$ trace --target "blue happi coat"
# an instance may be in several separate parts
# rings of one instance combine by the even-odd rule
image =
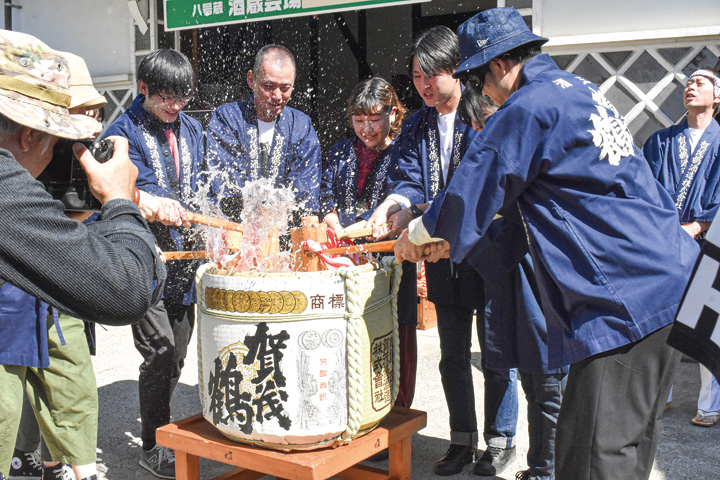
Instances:
[[[214,196],[239,196],[239,190],[247,181],[260,179],[259,142],[259,133],[254,99],[251,95],[246,101],[229,103],[221,106],[211,116],[207,130],[206,151],[206,169],[210,172],[226,172],[228,176],[215,176],[210,178],[211,189]],[[278,117],[274,129],[273,141],[269,153],[269,177],[274,179],[276,187],[294,187],[297,206],[308,212],[318,213],[319,208],[318,199],[321,171],[321,156],[319,140],[308,116],[302,112],[285,106]]]
[[[331,148],[326,166],[324,166],[320,191],[320,206],[321,218],[336,209],[341,225],[345,227],[357,222],[358,217],[367,219],[378,203],[387,196],[386,185],[387,172],[391,161],[395,142],[391,143],[380,155],[364,186],[367,201],[362,201],[363,205],[358,205],[357,174],[359,162],[355,153],[354,142],[359,141],[356,137],[338,143]],[[398,293],[398,324],[413,327],[417,325],[417,280],[415,264],[410,262],[403,262],[403,273]],[[358,215],[366,206],[368,210]]]
[[[672,322],[699,248],[680,227],[674,202],[654,178],[642,154],[637,149],[622,117],[592,82],[559,69],[549,55],[540,55],[523,64],[518,88],[492,117],[471,145],[447,189],[440,193],[421,220],[430,235],[449,240],[451,259],[463,261],[502,207],[517,202],[523,218],[548,329],[548,366],[553,369],[637,340]]]
[[[438,109],[423,106],[420,110],[409,117],[396,141],[392,162],[388,174],[388,190],[390,194],[402,195],[413,204],[421,204],[431,201],[443,187],[440,157],[440,140],[438,128]],[[437,263],[425,263],[428,289],[428,300],[437,304],[461,305],[467,308],[482,308],[484,304],[483,286],[482,281],[475,270],[466,263],[451,266],[451,261],[442,258]],[[456,116],[454,126],[452,151],[448,173],[449,179],[454,174],[470,142],[478,134],[470,126],[466,125]]]
[[[203,150],[203,131],[200,123],[182,112],[173,124],[165,124],[143,109],[144,95],[137,95],[131,106],[105,131],[105,136],[118,135],[128,139],[130,160],[138,167],[137,188],[156,196],[170,198],[178,201],[186,208],[192,210],[196,209],[194,196],[197,190],[197,182],[202,168]],[[194,303],[194,281],[195,271],[198,265],[197,261],[173,261],[166,264],[167,274],[164,296],[187,305]],[[149,225],[159,247],[164,251],[182,251],[195,249],[191,231],[183,228],[165,226],[158,221]],[[165,131],[172,127],[177,139],[179,152],[180,176],[178,181],[173,155],[170,151]]]
[[[320,207],[320,218],[324,218],[329,213],[335,210],[342,226],[346,227],[357,222],[359,217],[365,219],[369,218],[369,214],[387,194],[386,189],[386,182],[387,174],[395,144],[391,143],[378,157],[372,172],[368,175],[363,191],[365,199],[362,206],[358,205],[357,176],[359,165],[354,146],[356,141],[361,141],[355,137],[335,144],[330,150],[327,161],[323,166],[319,203]]]
[[[548,365],[548,345],[546,321],[541,308],[538,288],[531,258],[528,251],[527,239],[518,208],[512,205],[502,211],[504,216],[493,221],[487,232],[471,251],[466,259],[481,275],[485,283],[486,305],[484,315],[478,316],[478,321],[485,321],[485,343],[481,347],[484,362],[487,367],[497,369],[517,368],[523,371],[539,374],[567,372],[567,367],[550,369]]]
[[[15,365],[42,368],[47,368],[49,364],[49,359],[47,335],[47,316],[49,307],[47,304],[9,283],[3,283],[0,287],[0,365]],[[61,331],[57,326],[57,312],[54,308],[55,323],[60,339],[64,342]]]
[[[420,110],[410,116],[404,124],[400,135],[397,139],[392,162],[388,175],[388,187],[391,193],[404,196],[413,204],[421,204],[431,201],[443,186],[442,173],[440,165],[440,140],[438,126],[438,109],[423,106]],[[453,145],[448,177],[452,176],[471,142],[478,133],[470,126],[463,124],[456,114],[453,136]]]
[[[714,219],[720,204],[720,126],[713,118],[698,142],[694,151],[690,152],[690,142],[687,133],[688,125],[687,121],[657,132],[648,139],[643,150],[655,177],[672,197],[678,210],[681,225],[698,221],[710,222]]]

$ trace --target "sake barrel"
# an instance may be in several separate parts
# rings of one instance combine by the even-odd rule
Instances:
[[[199,268],[196,280],[198,296],[197,313],[199,388],[204,417],[228,437],[236,441],[282,450],[305,450],[348,443],[354,438],[372,430],[392,408],[399,386],[399,343],[397,329],[397,292],[402,268],[390,257],[380,263],[320,272],[266,273],[241,273],[218,270],[206,265]]]

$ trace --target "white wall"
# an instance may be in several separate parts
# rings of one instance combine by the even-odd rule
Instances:
[[[539,13],[540,33],[548,38],[568,36],[600,34],[613,34],[627,32],[641,32],[671,29],[692,29],[697,31],[709,28],[716,34],[720,32],[720,0],[695,0],[691,1],[667,0],[534,0],[535,13]],[[538,25],[533,24],[537,33]]]
[[[12,18],[13,30],[34,35],[55,49],[65,51],[70,51],[84,58],[93,77],[98,77],[129,74],[133,72],[134,55],[132,38],[133,26],[126,0],[13,0],[13,4],[20,5],[22,9],[13,9]],[[4,28],[4,8],[0,8],[0,28]]]

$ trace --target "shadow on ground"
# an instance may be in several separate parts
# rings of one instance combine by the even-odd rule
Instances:
[[[133,478],[154,478],[138,465],[140,442],[140,426],[137,387],[137,380],[121,380],[99,387],[100,418],[98,436],[98,465],[107,480],[127,480]],[[413,436],[412,447],[413,478],[423,478],[436,477],[432,472],[434,464],[447,448],[447,440],[422,434]],[[179,419],[200,413],[200,408],[197,386],[179,383],[173,398],[172,413],[174,418]],[[211,478],[228,471],[233,467],[216,462],[201,459],[201,478]],[[472,466],[467,466],[462,474],[456,475],[453,479],[478,478],[472,474]],[[387,468],[389,462],[365,462],[379,468]],[[499,479],[502,477],[484,477],[490,479]],[[273,477],[267,476],[263,479],[268,479]]]
[[[140,427],[137,380],[121,380],[98,388],[99,398],[98,454],[98,469],[102,471],[103,477],[109,480],[125,480],[139,478],[154,478],[151,474],[139,466],[139,452],[141,447],[140,434]],[[171,413],[174,419],[181,419],[201,412],[197,386],[179,383],[173,396]],[[201,478],[207,478],[218,475],[227,469],[220,463],[203,460],[201,464]]]
[[[102,347],[94,361],[99,388],[100,406],[98,448],[98,480],[156,479],[138,465],[140,442],[140,426],[136,379],[141,358],[134,349],[130,328],[107,328],[98,331]],[[690,419],[695,415],[699,384],[698,363],[682,362],[677,371],[672,407],[664,415],[664,429],[659,441],[655,464],[650,480],[690,480],[719,478],[717,449],[720,444],[720,426],[706,428],[691,426]],[[412,480],[436,480],[440,478],[432,472],[434,464],[445,452],[449,444],[448,414],[438,372],[439,352],[436,329],[418,332],[418,375],[414,408],[428,412],[428,426],[413,437],[412,458]],[[201,409],[197,385],[197,373],[196,344],[193,338],[181,379],[173,398],[172,409],[173,418],[178,420],[199,413]],[[501,475],[494,477],[479,477],[474,474],[468,465],[460,475],[450,477],[454,480],[476,480],[480,478],[513,480],[516,472],[525,468],[525,455],[527,451],[527,426],[524,394],[519,394],[520,412],[517,431],[518,450],[516,460]],[[483,419],[482,396],[483,388],[479,349],[474,341],[472,357],[478,423],[482,429]],[[201,460],[201,479],[209,479],[228,471],[231,467],[215,462]],[[377,462],[373,466],[386,467],[388,462]]]

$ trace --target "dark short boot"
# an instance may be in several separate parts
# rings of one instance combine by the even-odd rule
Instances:
[[[498,474],[505,470],[510,463],[515,460],[515,446],[504,449],[496,447],[489,446],[475,465],[474,470],[475,474],[483,476],[493,476]]]
[[[441,476],[448,476],[458,474],[463,470],[464,466],[473,462],[476,456],[476,447],[456,444],[451,444],[444,456],[435,464],[434,473]]]

